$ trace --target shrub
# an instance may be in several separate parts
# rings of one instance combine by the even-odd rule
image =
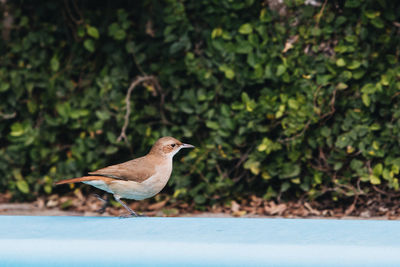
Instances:
[[[2,7],[13,17],[12,28],[6,22],[1,25],[4,40],[1,44],[0,91],[0,155],[1,189],[11,191],[17,200],[51,193],[53,180],[82,175],[87,171],[124,161],[147,152],[154,141],[161,136],[170,135],[195,144],[198,148],[184,156],[178,156],[168,191],[176,198],[191,198],[200,206],[254,193],[269,198],[288,198],[304,196],[313,199],[322,196],[339,199],[368,192],[379,187],[385,190],[398,190],[400,120],[399,100],[400,80],[399,49],[400,7],[392,1],[370,1],[366,0],[326,1],[317,6],[298,0],[281,4],[271,1],[180,1],[109,2],[86,1],[82,3],[72,1],[43,3],[39,1],[13,1]],[[127,89],[136,77],[145,77],[154,76],[132,90],[126,141],[116,141],[125,122]]]

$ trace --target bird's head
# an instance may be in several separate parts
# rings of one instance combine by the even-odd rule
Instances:
[[[192,145],[183,143],[176,139],[172,137],[163,137],[159,139],[158,139],[151,149],[150,153],[153,154],[161,155],[165,157],[172,158],[180,149],[185,148],[194,148],[194,146]]]

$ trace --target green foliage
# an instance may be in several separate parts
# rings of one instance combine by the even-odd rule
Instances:
[[[95,2],[84,2],[80,7],[64,2],[8,2],[9,8],[14,19],[9,40],[1,42],[0,101],[0,189],[12,192],[16,198],[27,198],[41,193],[52,194],[52,182],[62,178],[78,176],[106,165],[121,162],[146,153],[152,143],[161,136],[171,135],[194,144],[198,147],[184,156],[178,154],[168,192],[174,197],[194,200],[199,206],[253,193],[269,198],[280,197],[288,198],[306,195],[313,200],[322,195],[337,199],[368,192],[374,185],[389,190],[399,190],[400,154],[399,150],[400,126],[399,92],[400,88],[399,37],[400,6],[389,0],[372,1],[366,0],[328,1],[324,8],[306,5],[301,1],[286,1],[285,15],[272,10],[261,1],[184,1],[171,0],[163,2],[155,1],[111,2],[106,5]],[[124,121],[126,91],[134,77],[145,73],[156,76],[161,86],[161,91],[148,84],[136,87],[132,93],[127,142],[116,142]]]

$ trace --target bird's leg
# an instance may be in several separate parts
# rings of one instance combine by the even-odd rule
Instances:
[[[105,212],[106,209],[110,202],[109,196],[107,195],[106,194],[106,199],[104,199],[97,194],[94,194],[95,197],[99,199],[99,200],[103,202],[103,206],[98,210],[96,211],[101,214]]]
[[[130,214],[129,215],[121,216],[121,217],[125,218],[134,217],[138,217],[138,215],[129,207],[122,201],[120,200],[120,196],[115,194],[114,193],[114,197],[124,208],[128,210]]]

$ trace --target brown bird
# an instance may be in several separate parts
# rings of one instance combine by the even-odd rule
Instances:
[[[138,158],[119,164],[103,168],[93,172],[89,172],[87,176],[62,180],[55,183],[57,185],[70,183],[83,182],[112,194],[119,203],[128,210],[130,214],[126,217],[138,216],[135,212],[124,203],[121,198],[140,200],[152,197],[161,191],[167,183],[171,174],[173,166],[172,162],[173,156],[183,148],[194,148],[194,146],[189,144],[185,144],[172,137],[162,137],[155,143],[148,154],[142,157]]]

